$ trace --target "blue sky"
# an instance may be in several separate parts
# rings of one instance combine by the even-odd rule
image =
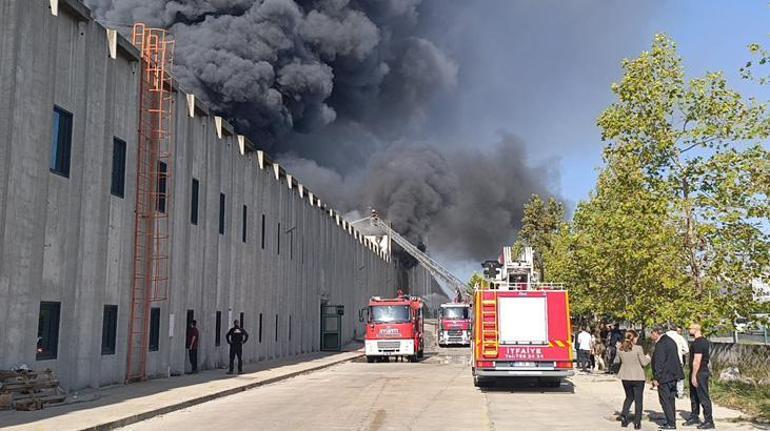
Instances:
[[[680,55],[684,58],[685,69],[690,77],[701,75],[707,71],[723,71],[732,85],[748,96],[769,99],[768,90],[741,79],[738,70],[750,57],[746,47],[749,43],[756,42],[770,44],[770,8],[766,1],[691,1],[662,1],[663,6],[651,16],[647,25],[650,40],[655,32],[666,32],[678,43]],[[586,198],[596,179],[596,170],[588,168],[601,165],[598,128],[588,126],[580,127],[579,138],[597,143],[594,149],[562,158],[562,177],[560,182],[561,192],[567,199],[577,200]],[[608,102],[613,99],[608,87],[596,90],[608,95]],[[599,105],[590,110],[600,110],[606,105]],[[621,73],[618,66],[617,73]]]
[[[454,93],[440,100],[426,127],[426,137],[448,146],[474,146],[480,151],[490,151],[501,133],[511,133],[519,137],[526,148],[530,163],[558,170],[558,177],[552,179],[552,186],[570,206],[587,197],[596,180],[603,144],[594,120],[614,99],[609,86],[622,77],[621,59],[635,57],[650,47],[655,33],[666,32],[677,42],[688,77],[698,77],[709,71],[724,71],[731,85],[746,95],[770,101],[770,87],[761,88],[740,78],[739,68],[751,58],[746,46],[753,41],[770,45],[770,6],[767,1],[665,0],[631,1],[619,0],[443,0],[439,6],[424,11],[432,22],[440,23],[427,36],[440,42],[459,64],[458,84]],[[462,278],[479,269],[478,262],[445,262]]]
[[[453,145],[475,145],[482,151],[504,131],[522,137],[532,162],[559,166],[560,178],[554,181],[564,199],[573,204],[587,196],[595,181],[602,145],[595,119],[614,99],[609,86],[621,77],[620,61],[649,48],[655,33],[666,32],[677,42],[689,77],[699,76],[708,71],[724,71],[732,85],[746,94],[770,100],[770,92],[740,79],[738,70],[750,57],[746,47],[750,42],[770,43],[770,7],[767,1],[665,0],[634,2],[612,0],[592,1],[460,1],[448,0],[441,9],[427,11],[434,20],[442,23],[431,36],[436,40],[443,40],[448,51],[455,57],[460,67],[457,92],[440,103],[429,131],[444,130],[440,138]]]

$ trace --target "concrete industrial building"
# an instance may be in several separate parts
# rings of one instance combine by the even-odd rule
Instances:
[[[123,382],[126,376],[135,233],[139,92],[142,64],[139,51],[127,40],[93,20],[88,9],[77,0],[0,0],[0,370],[22,363],[55,370],[65,388],[74,389]],[[201,334],[199,361],[202,368],[218,367],[227,362],[227,346],[223,337],[233,319],[242,318],[252,338],[244,347],[245,362],[295,355],[320,349],[321,303],[344,305],[339,338],[348,341],[362,332],[357,312],[371,295],[392,295],[398,287],[421,293],[433,291],[435,281],[420,267],[403,270],[382,250],[363,236],[229,125],[193,97],[175,88],[172,147],[168,199],[163,205],[168,214],[170,282],[165,300],[152,303],[146,375],[166,376],[186,371],[185,330],[188,318],[196,318]]]

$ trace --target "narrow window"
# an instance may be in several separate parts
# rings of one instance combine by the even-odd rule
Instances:
[[[150,315],[150,323],[149,346],[149,351],[159,351],[160,327],[160,308],[152,307]]]
[[[102,345],[101,350],[102,355],[113,355],[116,351],[116,335],[118,311],[118,305],[105,305],[103,312]]]
[[[239,319],[240,327],[244,329],[245,329],[245,325],[244,312],[240,312],[240,321]]]
[[[215,346],[220,346],[221,344],[221,318],[222,314],[220,310],[216,312],[215,333]]]
[[[220,192],[219,209],[219,234],[224,235],[225,229],[225,194]]]
[[[194,320],[194,310],[190,309],[188,309],[186,313],[186,328],[190,328],[193,320]]]
[[[277,343],[278,339],[278,323],[279,317],[277,313],[275,316],[275,340]]]
[[[246,243],[247,237],[247,211],[248,213],[247,205],[243,205],[242,212],[242,242]]]
[[[157,211],[161,213],[165,213],[166,211],[167,173],[167,164],[162,161],[158,161],[157,186]]]
[[[72,114],[54,105],[53,112],[53,118],[52,139],[51,148],[50,171],[64,177],[69,177],[70,167],[70,159],[72,135]]]
[[[41,302],[40,306],[38,326],[37,351],[36,356],[36,360],[56,359],[58,351],[58,338],[60,314],[60,302]]]
[[[277,255],[280,255],[280,247],[281,229],[281,225],[282,224],[278,223],[277,228]]]
[[[293,316],[289,315],[289,319],[288,334],[288,338],[290,342],[292,338],[292,317]]]
[[[259,315],[259,324],[258,339],[259,343],[262,343],[263,325],[262,326],[263,316],[261,312]]]
[[[199,181],[193,177],[192,181],[191,198],[191,213],[190,218],[191,224],[196,225],[198,224],[198,211],[199,189]]]
[[[294,231],[292,230],[290,234],[290,260],[293,260],[293,235]]]
[[[114,137],[113,142],[112,176],[111,181],[111,194],[117,197],[124,198],[125,180],[126,150],[126,142],[118,138]]]
[[[265,214],[262,214],[261,221],[261,248],[265,250],[265,236],[266,218]]]

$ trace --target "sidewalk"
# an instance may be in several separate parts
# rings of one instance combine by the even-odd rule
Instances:
[[[78,398],[85,401],[62,405],[29,412],[7,411],[0,412],[0,429],[6,431],[29,430],[40,431],[109,430],[218,398],[352,360],[363,355],[362,350],[351,350],[338,353],[315,353],[279,360],[244,365],[245,374],[233,376],[226,375],[224,370],[205,370],[198,374],[152,380],[146,382],[128,385],[120,385],[79,392]]]
[[[621,409],[624,396],[620,380],[615,376],[602,373],[596,373],[590,374],[578,373],[569,379],[575,383],[575,390],[590,394],[599,402],[604,404],[609,412],[616,412],[605,417],[608,421],[615,421]],[[714,404],[713,413],[717,430],[764,430],[769,429],[761,425],[753,424],[746,420],[746,416],[742,412]],[[652,421],[663,421],[663,415],[658,399],[657,391],[651,389],[649,384],[646,384],[644,394],[644,410],[643,429],[658,429]],[[682,423],[689,417],[690,405],[690,399],[686,397],[676,400],[677,416],[677,425],[681,430],[695,429],[695,427],[681,427]]]

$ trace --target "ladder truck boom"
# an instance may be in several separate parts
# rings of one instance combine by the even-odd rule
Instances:
[[[395,242],[405,251],[418,261],[424,267],[436,278],[444,282],[444,284],[438,283],[443,292],[450,298],[454,297],[456,293],[451,291],[449,286],[458,290],[461,294],[465,289],[465,284],[447,269],[430,257],[393,229],[380,219],[374,210],[369,218],[371,225],[383,229],[390,237]]]

